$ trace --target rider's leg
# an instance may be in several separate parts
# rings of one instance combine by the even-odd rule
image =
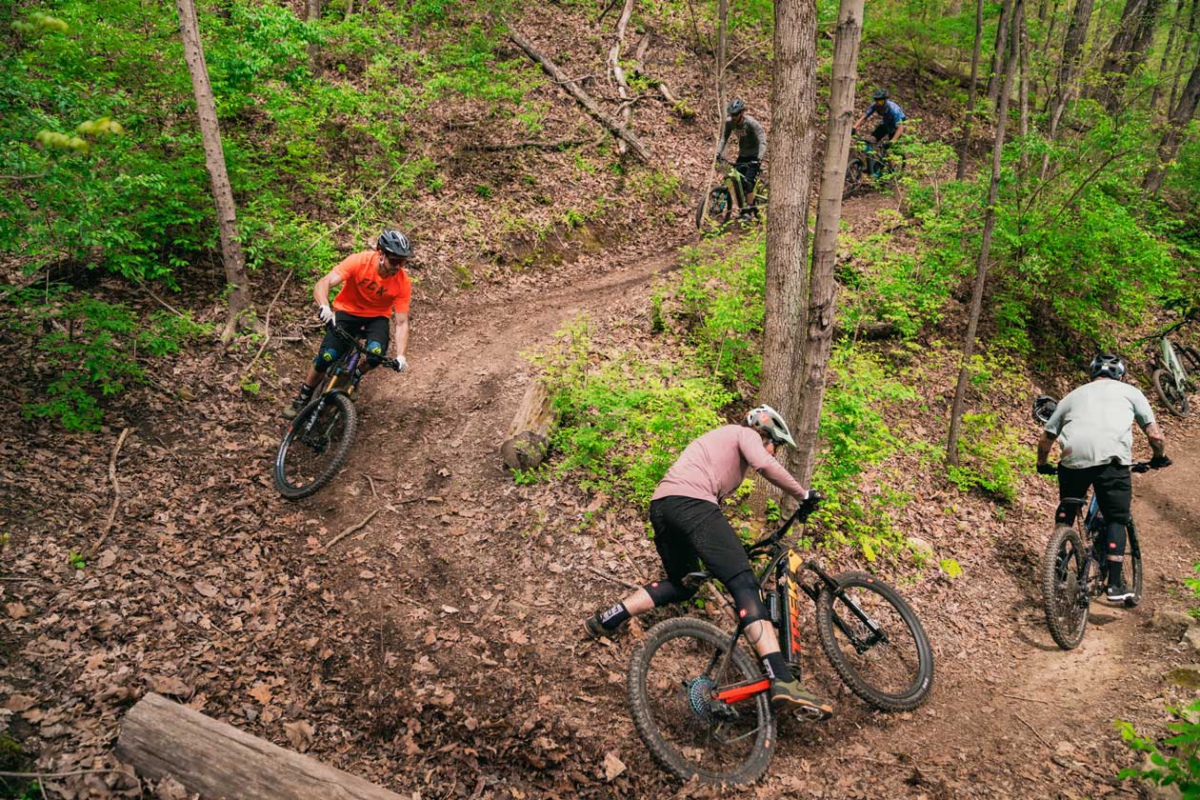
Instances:
[[[382,359],[387,353],[390,337],[390,318],[386,317],[373,317],[364,319],[362,335],[366,337],[366,348],[372,355],[367,358],[365,363],[361,368],[364,374],[368,373],[378,367]]]
[[[328,368],[339,356],[341,343],[340,339],[331,331],[326,331],[324,338],[299,390],[297,395],[285,409],[282,413],[285,418],[293,418],[310,401],[317,386]],[[343,327],[343,312],[335,312],[337,326]]]
[[[1110,464],[1099,468],[1094,485],[1098,502],[1106,523],[1106,540],[1105,549],[1107,564],[1107,579],[1110,599],[1123,600],[1130,595],[1125,590],[1122,572],[1124,556],[1127,540],[1127,525],[1130,520],[1130,507],[1132,496],[1132,488],[1129,467],[1121,464]]]
[[[1058,470],[1058,481],[1060,502],[1055,515],[1056,523],[1069,526],[1074,525],[1079,508],[1078,503],[1064,503],[1066,499],[1082,499],[1093,483],[1094,469],[1073,469],[1060,466]]]

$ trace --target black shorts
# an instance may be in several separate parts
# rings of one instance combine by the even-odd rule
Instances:
[[[652,501],[650,508],[650,520],[655,533],[655,545],[669,580],[677,584],[687,573],[700,570],[700,560],[714,576],[724,584],[735,576],[752,568],[740,539],[717,505],[710,501],[678,496],[670,496]]]
[[[739,158],[735,164],[735,168],[742,177],[742,188],[744,194],[749,195],[754,189],[761,167],[760,162],[756,159],[743,159]]]
[[[1063,498],[1082,498],[1090,486],[1094,486],[1100,510],[1106,521],[1115,523],[1128,524],[1131,515],[1130,508],[1132,495],[1130,467],[1116,462],[1082,469],[1072,469],[1060,467],[1058,474],[1060,502]],[[1085,507],[1081,512],[1086,513]]]
[[[889,139],[899,130],[897,126],[884,122],[877,126],[874,130],[871,135],[877,142],[881,142],[885,139]]]
[[[382,358],[387,352],[390,334],[390,320],[388,316],[376,317],[366,317],[354,315],[340,310],[335,312],[335,325],[357,339],[366,339],[366,348],[373,352],[378,350],[378,357]],[[333,363],[347,346],[344,340],[331,331],[326,331],[314,363],[317,369],[322,371]]]

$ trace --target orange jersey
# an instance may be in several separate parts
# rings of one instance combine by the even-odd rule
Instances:
[[[377,251],[369,250],[349,256],[333,269],[343,278],[342,288],[332,303],[334,308],[357,316],[369,317],[386,316],[392,313],[408,313],[412,289],[410,280],[403,269],[385,279],[380,276],[376,265],[382,257]]]

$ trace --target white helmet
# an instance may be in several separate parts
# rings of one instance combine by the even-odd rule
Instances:
[[[791,435],[787,425],[780,414],[768,405],[761,405],[748,412],[745,421],[746,425],[766,435],[776,444],[786,444],[795,448],[796,444]]]

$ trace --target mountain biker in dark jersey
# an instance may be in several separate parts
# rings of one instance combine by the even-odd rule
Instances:
[[[736,133],[738,137],[738,156],[734,166],[741,176],[745,198],[745,207],[740,209],[740,218],[746,219],[752,216],[757,216],[758,210],[755,204],[755,189],[762,162],[767,152],[767,139],[762,124],[754,118],[746,114],[746,106],[743,100],[734,98],[728,105],[727,110],[729,116],[726,118],[722,138],[717,148],[716,159],[720,161],[731,134]]]
[[[404,268],[412,252],[411,242],[405,234],[394,230],[384,230],[373,249],[351,255],[315,284],[313,294],[322,322],[331,323],[353,336],[363,336],[367,339],[366,349],[372,354],[364,370],[369,371],[379,363],[389,346],[389,314],[396,323],[395,351],[399,372],[408,367],[405,355],[409,333],[408,314],[411,296],[411,283]],[[333,331],[327,331],[312,365],[295,399],[281,413],[290,420],[311,400],[314,391],[328,367],[336,361],[345,344]],[[345,284],[330,307],[329,295],[330,288]]]
[[[700,560],[732,595],[748,641],[754,646],[771,681],[770,698],[775,709],[801,709],[828,717],[833,705],[809,692],[792,672],[782,654],[777,635],[761,597],[760,586],[739,537],[720,510],[719,502],[739,488],[751,466],[777,486],[803,502],[810,494],[772,457],[777,445],[796,445],[782,417],[766,405],[750,410],[742,425],[727,425],[704,434],[689,444],[657,487],[650,504],[650,519],[655,535],[654,542],[667,576],[640,588],[609,609],[597,613],[585,621],[586,632],[593,638],[616,636],[629,619],[657,607],[689,600],[698,589],[683,586],[682,580],[687,574],[698,570]]]
[[[1055,408],[1038,443],[1037,469],[1040,474],[1058,475],[1060,503],[1056,512],[1056,521],[1061,524],[1073,525],[1078,508],[1061,504],[1064,498],[1081,498],[1092,485],[1107,528],[1097,545],[1107,554],[1107,600],[1121,604],[1134,593],[1125,586],[1122,573],[1131,503],[1132,423],[1136,420],[1147,436],[1153,452],[1150,467],[1156,469],[1172,465],[1165,455],[1165,440],[1147,400],[1139,389],[1122,381],[1126,366],[1116,355],[1098,354],[1090,364],[1091,381],[1068,394]],[[1062,448],[1058,469],[1046,462],[1056,439]]]
[[[874,94],[872,103],[854,126],[855,131],[872,116],[878,115],[879,123],[870,135],[871,139],[885,149],[888,143],[898,139],[904,128],[904,123],[907,118],[900,106],[890,99],[887,90],[879,89]]]

